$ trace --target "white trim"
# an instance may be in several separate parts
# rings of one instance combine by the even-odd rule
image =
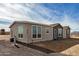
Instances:
[[[19,38],[18,36],[18,39],[23,39],[24,37],[24,36],[23,34],[23,38]],[[18,33],[18,35],[19,35],[19,34]]]
[[[40,25],[33,25],[31,26],[31,38],[34,39],[42,39],[42,26]],[[36,38],[33,38],[33,31],[32,33],[33,28],[32,27],[35,26],[36,26],[36,30],[37,34],[36,32]],[[38,38],[38,34],[37,36],[38,32],[37,28],[38,28],[39,27],[41,27],[41,38]]]
[[[24,38],[19,38],[18,36],[18,39],[22,39]]]

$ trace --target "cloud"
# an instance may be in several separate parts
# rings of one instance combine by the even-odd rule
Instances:
[[[70,17],[68,16],[70,15],[64,14],[63,19],[62,17],[63,21],[61,22],[60,20],[59,24],[60,23],[64,26],[70,26],[71,30],[71,32],[74,31],[79,31],[79,27],[77,22],[73,20],[76,20]]]
[[[38,21],[39,23],[39,20],[48,21],[51,19],[57,18],[56,17],[56,15],[52,15],[51,16],[51,12],[53,11],[43,6],[40,6],[40,4],[1,4],[0,9],[0,13],[1,11],[0,15],[1,17],[5,17],[5,16],[9,18],[13,18],[15,20],[19,20],[17,21],[22,20],[27,20],[25,19],[30,20]],[[57,10],[55,10],[54,9],[52,14],[55,13],[59,13],[55,11]],[[41,11],[42,11],[42,12],[41,13]]]
[[[78,23],[77,23],[74,21],[71,20],[75,20],[68,15],[69,14],[62,13],[59,11],[55,9],[51,9],[47,7],[43,6],[45,5],[40,4],[36,4],[26,3],[28,4],[20,3],[11,3],[1,4],[0,2],[0,26],[1,24],[0,28],[4,28],[3,27],[8,29],[8,26],[14,21],[24,21],[22,20],[27,21],[29,21],[41,23],[47,24],[56,23],[61,23],[63,26],[68,25],[72,28],[73,31],[74,29],[77,30],[79,28]],[[4,24],[5,22],[7,25],[7,26]],[[73,26],[72,24],[73,21]]]

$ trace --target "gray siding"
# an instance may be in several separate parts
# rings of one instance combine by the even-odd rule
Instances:
[[[31,33],[32,29],[32,25],[35,25],[33,24],[26,24],[27,28],[27,33],[28,31],[27,35],[28,33],[28,43],[30,43],[42,41],[52,40],[53,39],[52,35],[53,37],[53,33],[50,32],[53,32],[50,27],[41,25],[40,26],[42,26],[42,38],[41,39],[37,39],[36,37],[36,39],[32,38],[32,31]],[[47,32],[45,31],[47,27],[49,29],[49,33],[45,33]],[[40,25],[36,25],[38,26]]]
[[[11,37],[14,37],[14,35],[17,36],[17,29],[16,31],[17,27],[17,24],[14,24],[11,28],[10,30],[11,32],[10,31]]]
[[[70,38],[70,29],[63,29],[63,38]],[[67,34],[67,30],[69,30],[69,33]],[[69,35],[68,35],[69,34]]]
[[[26,43],[30,43],[42,41],[53,40],[53,28],[50,26],[41,25],[37,24],[23,23],[15,23],[11,28],[11,37],[15,37],[13,36],[16,35],[18,41],[20,41]],[[42,26],[42,38],[41,39],[37,39],[36,37],[36,39],[32,38],[32,25]],[[18,26],[19,26],[22,25],[24,26],[24,30],[23,37],[24,35],[23,39],[19,39],[18,36]],[[48,30],[48,34],[47,32]]]
[[[23,42],[27,43],[27,30],[26,32],[27,29],[25,25],[26,24],[20,24],[16,23],[18,24],[15,23],[11,28],[10,31],[11,29],[11,37],[14,37],[14,34],[17,38],[17,40]],[[24,27],[23,39],[19,39],[18,36],[18,26],[20,26],[21,25],[25,26]]]

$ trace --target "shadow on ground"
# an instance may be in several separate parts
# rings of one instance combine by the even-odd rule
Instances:
[[[47,41],[34,43],[30,44],[26,44],[21,42],[18,42],[24,45],[33,49],[34,49],[44,52],[48,54],[49,53],[58,53],[63,51],[75,45],[79,44],[79,39],[75,38],[71,38],[71,39],[57,40]]]
[[[54,53],[54,51],[43,47],[32,44],[28,44],[17,41],[17,43],[18,43],[31,48],[34,49],[47,53]]]
[[[52,41],[54,40],[50,41],[47,41],[43,42],[33,43],[33,45],[34,45],[45,48],[58,53],[63,51],[78,44],[79,44],[79,39],[75,38],[71,38],[71,39],[58,40]]]

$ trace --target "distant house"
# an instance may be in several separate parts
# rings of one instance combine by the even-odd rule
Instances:
[[[15,37],[17,37],[17,41],[23,42],[26,43],[30,43],[42,41],[52,40],[61,39],[63,38],[63,28],[60,24],[56,23],[58,24],[53,24],[49,25],[32,22],[24,21],[17,21],[13,22],[13,23],[10,27],[10,31],[11,37],[17,36]]]
[[[64,26],[63,29],[63,38],[70,38],[70,27],[68,26]]]
[[[5,29],[0,29],[0,35],[5,35]]]

